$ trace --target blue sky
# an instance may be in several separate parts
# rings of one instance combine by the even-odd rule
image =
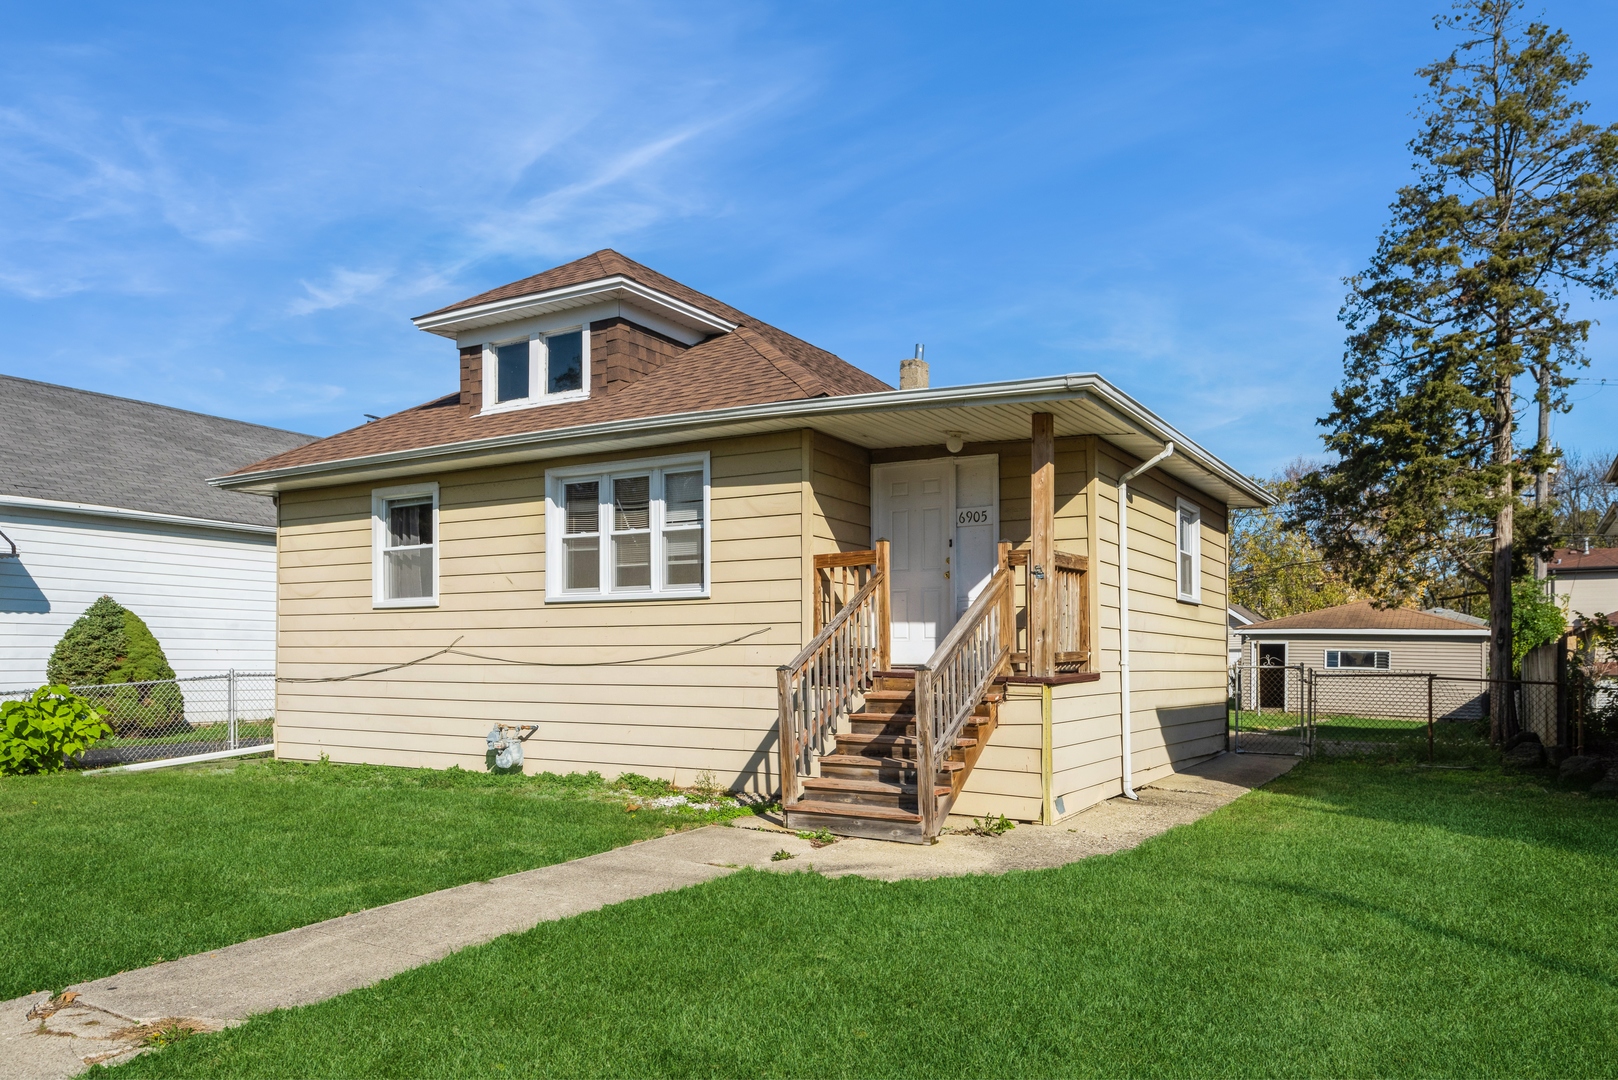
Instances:
[[[1340,373],[1342,278],[1366,262],[1395,188],[1407,178],[1417,68],[1446,47],[1428,4],[1403,2],[1013,5],[821,3],[7,4],[0,20],[0,371],[322,434],[440,395],[456,383],[453,345],[412,328],[409,317],[608,245],[832,351],[890,381],[915,342],[926,342],[935,385],[1097,370],[1239,468],[1264,474],[1319,447],[1315,424]],[[1618,4],[1568,1],[1545,11],[1597,65],[1585,88],[1594,121],[1618,121]],[[1605,450],[1617,445],[1603,416],[1618,391],[1587,384],[1556,430],[1564,445]],[[1592,379],[1616,374],[1618,305],[1595,306]]]

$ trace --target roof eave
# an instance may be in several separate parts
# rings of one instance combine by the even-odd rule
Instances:
[[[619,274],[572,285],[468,306],[451,308],[415,317],[412,321],[418,329],[453,339],[463,330],[508,323],[546,312],[565,309],[617,296],[646,306],[677,323],[708,334],[727,333],[736,329],[739,324]]]
[[[309,481],[342,482],[343,475],[414,464],[424,468],[491,453],[548,449],[559,453],[571,444],[608,439],[618,435],[700,436],[703,429],[741,423],[780,420],[811,421],[820,416],[1039,402],[1045,400],[1088,398],[1105,406],[1144,436],[1159,443],[1174,442],[1177,454],[1255,506],[1271,506],[1277,501],[1273,495],[1196,444],[1097,374],[1075,374],[1034,379],[917,390],[891,390],[862,394],[812,398],[613,421],[544,431],[516,433],[488,438],[210,478],[209,483],[225,489],[273,493],[297,481],[297,486],[310,486]]]

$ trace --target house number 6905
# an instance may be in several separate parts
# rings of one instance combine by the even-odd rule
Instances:
[[[987,524],[990,520],[990,511],[986,509],[977,509],[973,510],[959,510],[957,514],[957,525]]]

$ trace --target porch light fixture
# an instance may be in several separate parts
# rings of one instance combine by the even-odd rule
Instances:
[[[4,532],[0,532],[0,559],[19,558],[19,552],[15,542],[10,539]]]
[[[945,444],[947,451],[951,454],[959,454],[964,446],[964,441],[963,434],[959,432],[946,432],[947,439]]]

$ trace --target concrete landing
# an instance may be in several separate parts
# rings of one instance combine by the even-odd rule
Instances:
[[[642,842],[575,861],[451,888],[236,945],[76,985],[61,1002],[39,993],[0,1004],[0,1080],[60,1080],[99,1062],[119,1062],[140,1052],[153,1027],[180,1022],[199,1030],[215,1030],[267,1011],[318,1002],[501,936],[623,901],[700,884],[744,867],[781,871],[811,870],[834,876],[853,874],[890,880],[1056,867],[1093,855],[1127,849],[1178,824],[1193,821],[1293,767],[1296,758],[1225,755],[1141,789],[1139,802],[1116,798],[1050,827],[1021,826],[999,838],[949,834],[930,847],[849,838],[820,849],[763,821],[744,827],[713,826]],[[793,858],[773,860],[784,849]]]

